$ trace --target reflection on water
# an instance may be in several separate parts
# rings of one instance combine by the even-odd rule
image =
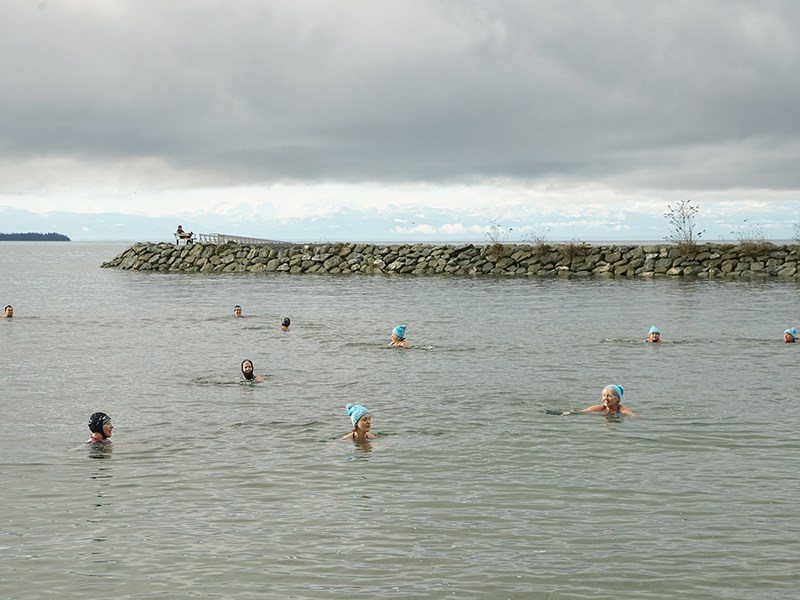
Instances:
[[[94,459],[104,459],[111,458],[111,454],[113,450],[113,441],[108,440],[97,443],[87,443],[88,449],[88,457]]]
[[[111,489],[112,469],[111,463],[104,462],[97,467],[91,470],[89,476],[90,488],[94,490],[93,514],[85,520],[95,532],[91,539],[91,543],[103,543],[108,541],[106,520],[108,516],[108,510],[113,500],[113,494]],[[89,453],[89,458],[110,458],[113,445],[110,441],[92,444]],[[103,554],[103,549],[92,549],[89,555],[98,555]]]
[[[373,450],[373,442],[369,438],[361,441],[351,440],[346,440],[342,443],[352,444],[353,450],[351,455],[346,459],[352,461],[357,460],[363,460],[365,461],[369,459],[369,455]]]

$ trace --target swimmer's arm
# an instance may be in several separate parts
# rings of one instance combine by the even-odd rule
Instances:
[[[254,376],[254,381],[257,382],[263,382],[264,380],[261,376],[257,375]]]
[[[598,404],[589,407],[578,412],[585,413],[590,413],[601,412],[603,409],[603,404]]]
[[[620,408],[620,412],[625,415],[632,416],[636,416],[636,413],[635,413],[630,409],[626,407],[622,406]]]

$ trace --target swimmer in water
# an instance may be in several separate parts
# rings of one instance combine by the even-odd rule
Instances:
[[[105,442],[111,437],[113,429],[113,425],[109,416],[102,412],[96,412],[91,415],[88,426],[93,435],[86,442],[92,444]]]
[[[289,331],[291,321],[289,317],[285,317],[282,319],[281,330],[284,331]]]
[[[13,314],[14,310],[12,305],[7,305],[4,310],[4,314],[5,318],[13,318]]]
[[[236,305],[234,308],[233,312],[234,316],[238,318],[243,316],[242,313],[242,308],[240,305]]]
[[[368,409],[362,405],[354,404],[347,404],[346,409],[353,425],[352,431],[341,438],[341,440],[352,440],[356,442],[362,442],[377,437],[370,432],[371,426],[371,416]]]
[[[797,329],[794,327],[785,330],[784,335],[784,343],[795,343],[797,339],[798,335]]]
[[[660,330],[654,324],[649,330],[647,339],[643,340],[646,342],[649,343],[662,343]]]
[[[625,389],[620,385],[609,385],[602,389],[602,403],[594,405],[582,410],[581,412],[588,413],[619,414],[635,416],[635,413],[621,404],[621,398]]]
[[[406,326],[402,325],[394,328],[392,332],[390,341],[389,346],[393,347],[397,347],[410,348],[410,344],[405,340]]]
[[[246,358],[241,364],[241,370],[245,380],[252,382],[263,382],[263,378],[261,376],[254,374],[254,367],[252,361]]]

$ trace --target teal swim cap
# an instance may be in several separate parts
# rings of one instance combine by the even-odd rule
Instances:
[[[369,410],[365,407],[361,405],[355,404],[347,404],[346,406],[347,412],[351,419],[352,425],[355,427],[360,418],[367,414],[369,414]]]

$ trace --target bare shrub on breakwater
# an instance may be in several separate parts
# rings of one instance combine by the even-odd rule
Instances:
[[[522,241],[529,243],[533,249],[533,254],[535,258],[540,259],[547,255],[551,251],[551,246],[544,233],[531,232],[525,235]]]
[[[763,232],[763,228],[758,224],[750,223],[745,219],[742,226],[739,226],[735,232],[732,232],[738,239],[740,247],[745,255],[755,258],[768,252],[772,245],[766,239]]]
[[[484,234],[489,242],[489,253],[496,259],[502,256],[504,245],[508,238],[513,228],[507,228],[500,225],[495,221],[493,220],[490,225],[489,230]]]
[[[561,253],[570,263],[574,258],[578,257],[582,258],[586,256],[588,245],[584,242],[573,238],[571,241],[560,246]]]
[[[677,204],[667,206],[667,211],[664,216],[668,219],[669,235],[663,238],[677,245],[685,257],[696,250],[698,240],[706,230],[697,231],[696,217],[699,211],[699,205],[693,204],[692,199],[682,200]]]

